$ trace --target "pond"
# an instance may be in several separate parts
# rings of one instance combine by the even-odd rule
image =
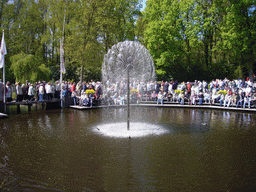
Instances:
[[[136,124],[136,128],[150,133],[138,136],[124,137],[115,134],[109,135],[102,131],[105,125],[117,124],[119,126],[125,124],[126,112],[125,108],[110,108],[81,111],[73,109],[66,109],[34,111],[30,114],[12,114],[8,119],[0,120],[1,133],[2,137],[1,160],[2,166],[5,162],[12,175],[13,180],[2,189],[36,191],[248,191],[256,188],[256,179],[255,175],[256,165],[256,152],[255,148],[256,134],[256,114],[226,111],[178,108],[131,107],[131,124]],[[155,129],[160,131],[148,131]]]

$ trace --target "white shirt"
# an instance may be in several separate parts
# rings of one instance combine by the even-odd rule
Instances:
[[[52,86],[47,84],[45,86],[46,94],[52,93]]]
[[[33,86],[29,86],[28,93],[29,96],[33,96],[35,94],[35,90]]]
[[[44,90],[43,85],[40,85],[39,90],[39,94],[44,94]]]

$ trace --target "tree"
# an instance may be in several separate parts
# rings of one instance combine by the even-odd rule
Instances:
[[[156,67],[156,73],[160,79],[170,79],[171,76],[175,79],[181,80],[185,73],[186,75],[186,70],[187,66],[181,64],[183,54],[185,54],[183,44],[184,39],[181,32],[182,30],[182,23],[180,20],[180,6],[179,1],[175,0],[169,1],[156,1],[150,0],[147,2],[147,6],[145,10],[145,21],[149,24],[147,24],[144,36],[144,42],[151,54],[154,59]]]
[[[156,66],[156,71],[160,79],[172,77],[181,81],[194,79],[209,80],[213,78],[233,78],[234,71],[240,65],[243,69],[243,73],[252,73],[255,60],[255,6],[255,2],[251,0],[244,0],[240,1],[230,0],[214,0],[185,0],[187,1],[171,0],[158,1],[148,0],[144,20],[146,24],[144,34],[144,43],[150,51],[154,59]]]
[[[226,8],[227,12],[224,16],[224,20],[221,26],[221,36],[223,40],[223,47],[233,53],[231,58],[231,62],[238,66],[242,67],[244,73],[248,74],[253,72],[252,71],[256,69],[254,67],[256,63],[255,52],[255,45],[256,33],[255,35],[256,26],[255,22],[256,18],[255,6],[255,1],[249,0],[242,0],[240,1],[230,0],[226,1],[228,5]]]
[[[26,80],[29,80],[31,82],[35,82],[39,80],[43,80],[48,81],[50,80],[51,71],[50,69],[46,67],[46,65],[41,63],[42,61],[41,59],[36,57],[36,56],[30,54],[20,53],[20,54],[12,56],[10,59],[12,64],[11,66],[11,70],[12,70],[16,78],[16,82],[21,82],[25,83]]]
[[[93,77],[90,73],[95,73],[98,78],[99,73],[104,55],[111,46],[119,41],[130,40],[135,40],[135,25],[138,15],[140,15],[140,0],[83,0],[79,1],[69,0],[42,0],[38,1],[32,0],[14,0],[8,3],[7,0],[2,0],[0,3],[0,21],[1,27],[5,29],[5,34],[8,53],[6,57],[6,76],[11,77],[14,70],[9,70],[12,63],[9,59],[13,56],[22,53],[29,55],[33,55],[53,71],[52,78],[58,78],[60,58],[60,38],[64,37],[65,60],[66,68],[72,69],[72,73],[73,79],[77,79],[77,74],[73,69],[81,67],[86,69],[81,73]],[[66,74],[63,78],[68,78]]]

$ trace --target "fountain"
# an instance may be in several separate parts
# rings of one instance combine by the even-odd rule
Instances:
[[[108,50],[107,54],[105,54],[102,69],[102,81],[105,85],[107,81],[117,82],[118,81],[122,81],[124,74],[131,77],[135,80],[144,81],[149,81],[155,79],[155,69],[153,59],[148,50],[142,45],[138,42],[130,41],[124,41],[112,46],[112,48]]]
[[[124,80],[124,76],[126,73],[127,98],[127,131],[131,130],[130,129],[130,78],[134,81],[144,82],[149,81],[155,80],[155,69],[153,59],[148,50],[142,45],[138,42],[132,41],[124,41],[112,46],[112,48],[108,50],[107,54],[105,54],[102,69],[102,79],[104,86],[109,82],[115,83],[120,82]],[[146,132],[145,129],[140,129],[140,133],[133,134],[133,136],[139,135],[143,134],[141,132]],[[107,132],[115,130],[112,125],[108,127],[110,128]],[[148,129],[150,125],[137,125],[136,127],[146,126]],[[116,129],[118,129],[120,134],[120,127],[124,126],[119,124]],[[160,130],[160,128],[151,128],[151,132],[153,130]],[[102,126],[104,127],[98,130],[107,130],[103,128],[109,126]]]

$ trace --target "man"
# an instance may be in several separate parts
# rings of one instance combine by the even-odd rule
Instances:
[[[243,92],[239,92],[238,96],[237,97],[237,107],[236,105],[237,109],[241,104],[241,109],[243,106],[244,97],[242,93]]]
[[[166,81],[164,85],[164,92],[168,93],[169,83]]]
[[[56,81],[55,90],[55,98],[60,99],[61,86],[60,85],[59,81]]]
[[[161,85],[159,83],[155,82],[154,89],[157,94],[159,93]]]
[[[190,95],[191,93],[191,86],[190,82],[187,82],[187,94]]]
[[[24,100],[28,100],[29,99],[28,94],[28,92],[30,84],[28,80],[26,80],[25,88],[24,99]]]
[[[186,101],[187,102],[188,102],[189,105],[190,103],[190,93],[189,95],[188,91],[185,91],[183,102],[184,105]]]

